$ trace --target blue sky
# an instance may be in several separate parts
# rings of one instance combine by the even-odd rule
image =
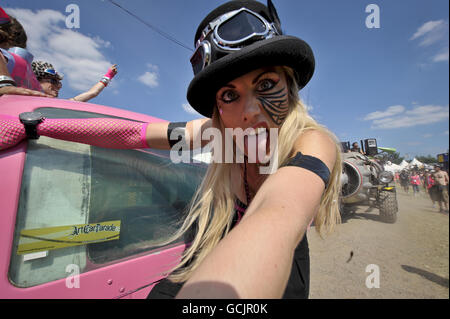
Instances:
[[[448,151],[449,146],[449,2],[445,0],[395,0],[351,0],[273,0],[279,14],[285,33],[299,37],[308,42],[314,51],[316,62],[315,74],[310,82],[300,93],[315,118],[334,132],[340,140],[353,142],[366,138],[377,138],[379,146],[394,147],[409,160],[418,155],[433,155]],[[168,40],[130,16],[106,0],[26,0],[2,1],[0,5],[22,22],[28,34],[28,47],[37,60],[43,59],[53,63],[65,76],[60,98],[72,98],[96,83],[112,63],[118,63],[119,73],[108,88],[91,103],[123,108],[172,121],[186,121],[200,117],[189,107],[186,97],[186,90],[193,76],[189,60],[192,52]],[[209,12],[225,1],[207,0],[184,1],[180,0],[114,0],[119,4],[188,46],[193,48],[193,37],[198,24]],[[70,13],[65,10],[70,3],[78,6],[80,15],[80,28],[68,28],[65,22]],[[366,28],[366,18],[373,13],[365,11],[368,4],[376,4],[380,11],[379,28]]]

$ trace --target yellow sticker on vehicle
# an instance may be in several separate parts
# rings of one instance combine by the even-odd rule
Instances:
[[[51,227],[35,229],[27,229],[21,231],[17,254],[22,255],[37,252],[57,249],[81,245],[104,242],[119,239],[120,229],[120,221],[107,221],[107,222]]]

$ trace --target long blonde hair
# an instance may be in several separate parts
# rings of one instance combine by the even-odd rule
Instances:
[[[202,182],[192,200],[186,219],[172,239],[181,236],[194,226],[196,232],[190,246],[184,251],[180,263],[174,267],[168,278],[175,282],[183,282],[189,279],[192,273],[218,243],[229,231],[233,220],[235,196],[232,192],[231,181],[231,170],[236,163],[217,163],[213,162],[209,166]],[[336,143],[337,158],[331,173],[328,187],[322,196],[319,210],[315,217],[314,224],[316,230],[320,235],[331,232],[335,225],[340,223],[339,202],[341,166],[342,164],[339,144],[334,135],[324,127],[320,125],[308,114],[305,106],[300,100],[296,83],[294,79],[293,72],[290,68],[283,67],[288,82],[290,107],[288,115],[279,130],[278,143],[278,162],[280,167],[286,163],[293,154],[294,143],[301,134],[308,130],[318,130],[326,132]],[[215,108],[212,118],[212,126],[218,128],[224,133],[224,126]]]

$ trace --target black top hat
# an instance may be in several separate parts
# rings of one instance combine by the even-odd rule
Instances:
[[[290,66],[294,71],[299,90],[307,84],[313,75],[315,64],[314,55],[309,45],[304,41],[294,36],[282,35],[279,19],[275,9],[270,0],[268,2],[268,7],[259,2],[250,0],[236,0],[225,3],[214,10],[200,23],[195,36],[195,44],[200,37],[205,27],[214,20],[224,14],[242,8],[246,8],[260,15],[270,23],[274,23],[279,34],[267,39],[260,40],[243,47],[239,50],[223,54],[195,75],[188,88],[187,98],[191,106],[201,114],[207,117],[212,117],[216,92],[230,81],[260,67],[271,66]]]

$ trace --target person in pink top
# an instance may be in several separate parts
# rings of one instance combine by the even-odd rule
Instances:
[[[31,67],[31,63],[33,59],[33,55],[26,50],[27,35],[21,24],[15,18],[10,16],[0,7],[0,95],[5,94],[35,95],[38,96],[51,97],[43,92],[40,84],[36,78]]]
[[[410,177],[410,181],[413,188],[413,193],[415,197],[419,192],[419,185],[421,184],[421,180],[419,174],[416,172],[418,171],[414,171]]]
[[[438,201],[437,187],[434,178],[433,173],[434,171],[432,171],[432,173],[425,172],[425,177],[424,184],[427,190],[433,205],[433,209],[435,206],[435,202]]]
[[[400,176],[399,172],[395,172],[394,179],[395,183],[399,183],[400,177]]]

